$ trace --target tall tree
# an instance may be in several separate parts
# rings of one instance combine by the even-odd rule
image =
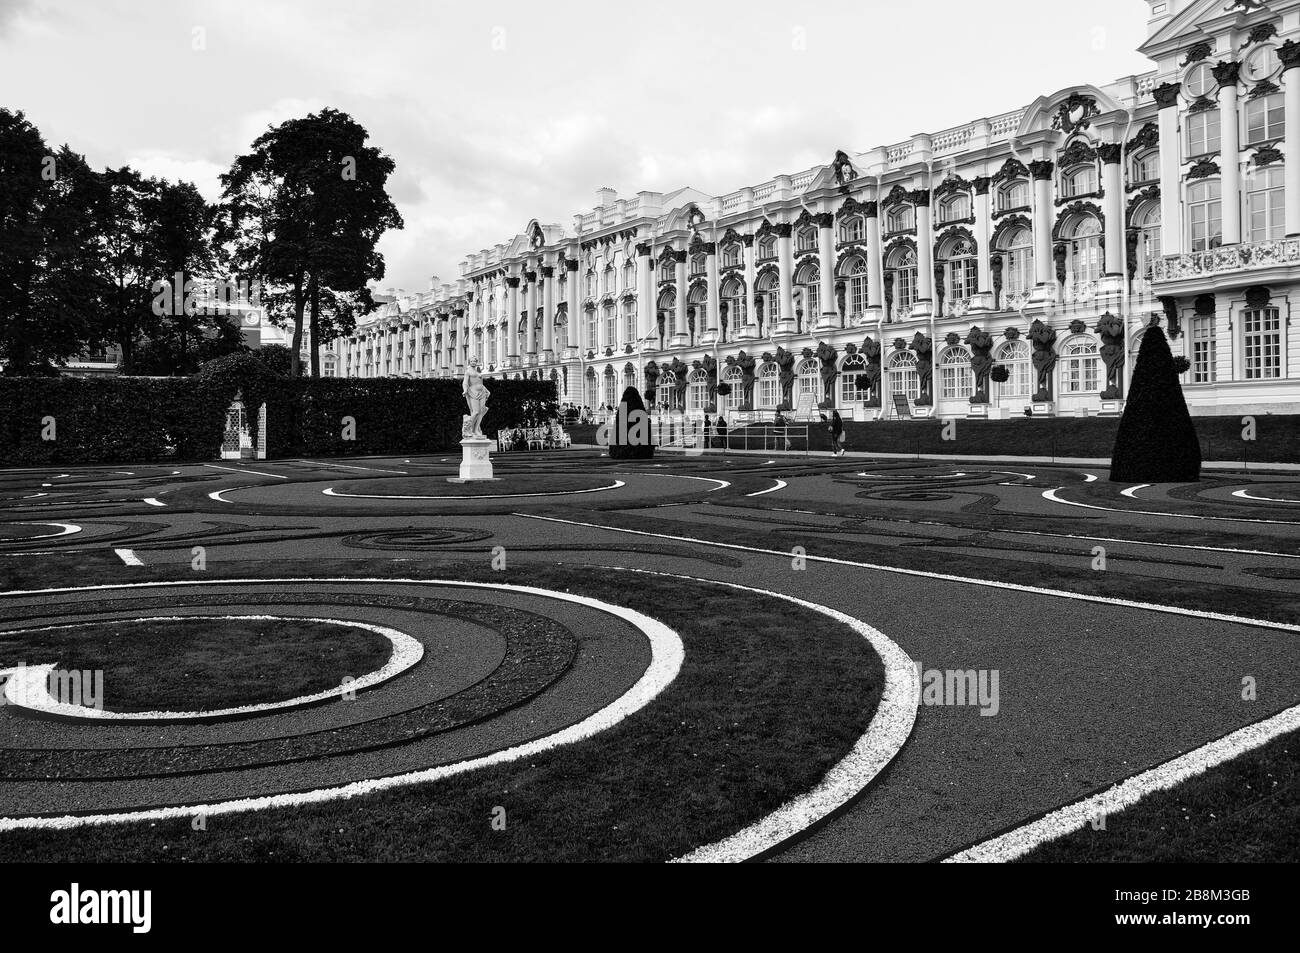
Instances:
[[[92,306],[84,292],[93,274],[94,197],[99,182],[82,157],[64,146],[56,154],[49,149],[38,131],[22,114],[0,107],[0,244],[0,356],[7,376],[53,372],[92,341]]]
[[[153,335],[161,325],[161,316],[153,313],[154,282],[164,277],[148,248],[153,223],[148,219],[146,210],[153,201],[158,185],[155,180],[147,180],[137,171],[125,166],[119,169],[107,169],[95,179],[94,202],[93,278],[87,289],[98,314],[97,330],[103,342],[116,344],[121,354],[120,369],[123,374],[131,374],[136,344],[141,338]]]
[[[312,374],[318,373],[318,349],[323,329],[320,317],[329,310],[330,293],[361,296],[368,282],[383,279],[384,262],[375,245],[386,230],[404,225],[385,188],[395,164],[376,147],[366,145],[368,132],[345,112],[329,109],[272,127],[252,144],[252,152],[236,159],[229,173],[222,176],[223,194],[222,235],[242,271],[263,281],[265,296],[284,305],[271,311],[292,326],[292,372],[297,376],[306,317],[312,345]]]

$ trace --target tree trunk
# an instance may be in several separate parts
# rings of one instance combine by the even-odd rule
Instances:
[[[313,276],[311,283],[311,298],[309,342],[310,346],[310,372],[312,377],[319,377],[319,356],[318,323],[320,296],[320,289],[318,280]]]
[[[291,359],[290,376],[296,379],[300,374],[300,351],[302,338],[304,313],[306,301],[302,293],[301,283],[296,283],[294,290],[294,329],[291,346]]]

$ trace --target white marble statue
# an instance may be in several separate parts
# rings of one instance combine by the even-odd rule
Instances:
[[[471,362],[467,367],[463,383],[463,391],[470,413],[463,417],[462,437],[485,438],[480,426],[486,413],[489,392],[483,381],[476,363]]]

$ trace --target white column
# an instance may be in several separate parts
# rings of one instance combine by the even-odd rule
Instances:
[[[780,307],[775,332],[783,334],[793,333],[795,328],[795,317],[793,295],[793,255],[791,234],[792,226],[787,223],[776,224],[780,293]]]
[[[641,243],[636,246],[637,300],[637,328],[639,341],[655,336],[655,306],[653,261],[650,255],[650,243]]]
[[[541,267],[541,276],[544,283],[543,290],[543,336],[542,343],[543,355],[542,359],[544,363],[551,363],[555,359],[554,336],[555,306],[555,268],[548,264]]]
[[[1221,185],[1222,243],[1226,245],[1239,244],[1242,239],[1241,204],[1241,183],[1237,81],[1241,64],[1233,62],[1223,62],[1214,67],[1213,74],[1220,85],[1218,99],[1220,109],[1221,147],[1220,163]]]
[[[819,257],[819,293],[821,309],[816,321],[816,328],[828,330],[843,327],[843,320],[838,310],[834,288],[835,274],[835,264],[833,230],[833,214],[828,212],[813,217],[818,229]],[[810,314],[809,321],[814,318]]]
[[[1300,65],[1300,44],[1288,39],[1277,51],[1283,65],[1282,82],[1284,90],[1285,137],[1285,153],[1284,172],[1286,233],[1289,237],[1300,235],[1300,76],[1294,69]]]
[[[538,273],[533,268],[530,260],[529,269],[524,275],[527,283],[526,292],[526,347],[527,365],[537,365],[537,342],[535,322],[538,304],[537,287]]]
[[[687,307],[686,302],[688,290],[687,275],[686,252],[682,250],[675,250],[675,282],[676,286],[675,311],[675,328],[671,346],[676,347],[686,346],[689,341],[689,336],[687,324]]]
[[[1054,224],[1052,197],[1052,180],[1054,164],[1049,160],[1040,160],[1029,163],[1033,178],[1034,196],[1033,223],[1035,279],[1039,290],[1055,289],[1054,261],[1052,253],[1052,231]]]
[[[586,348],[585,327],[585,315],[582,309],[580,294],[581,290],[578,269],[579,260],[564,258],[567,310],[567,346],[581,350]]]
[[[991,213],[990,178],[981,176],[974,179],[975,191],[975,232],[977,244],[977,281],[982,305],[992,306],[991,258],[992,250],[990,246],[992,235]]]
[[[877,201],[866,202],[866,231],[868,247],[867,263],[868,267],[868,311],[872,319],[879,321],[883,312],[884,302],[883,279],[883,251]]]
[[[495,312],[491,317],[497,329],[496,354],[496,364],[499,372],[508,365],[508,323],[506,319],[508,315],[508,295],[506,287],[503,283],[497,286],[495,297],[497,306]]]
[[[519,356],[517,329],[520,313],[519,301],[520,297],[519,291],[520,277],[516,275],[511,275],[505,279],[508,287],[506,325],[508,363],[513,367],[518,367],[520,363]]]
[[[755,252],[753,234],[743,237],[744,274],[745,278],[745,301],[746,313],[744,326],[736,329],[736,338],[745,339],[757,336],[756,313],[756,303],[754,287],[756,269],[755,264]],[[732,316],[733,326],[736,316]]]
[[[706,257],[705,264],[707,288],[706,306],[707,312],[702,326],[697,326],[700,344],[710,345],[718,339],[720,331],[720,292],[716,242],[707,242],[705,246]]]
[[[1178,104],[1179,83],[1167,83],[1155,88],[1154,95],[1159,108],[1158,125],[1160,145],[1160,167],[1162,255],[1174,255],[1182,253],[1180,146],[1178,130]],[[1237,120],[1235,116],[1221,118],[1224,122]]]
[[[926,316],[934,312],[934,300],[933,233],[928,190],[917,190],[911,194],[915,207],[915,216],[917,232],[917,259],[918,265],[917,288],[917,306],[913,312],[913,316]]]
[[[1125,234],[1126,230],[1124,196],[1122,185],[1121,166],[1122,145],[1118,144],[1102,144],[1098,150],[1102,160],[1102,181],[1105,197],[1105,276],[1124,278],[1126,266]],[[1235,124],[1235,117],[1231,122]]]

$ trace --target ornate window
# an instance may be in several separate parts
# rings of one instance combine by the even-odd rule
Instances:
[[[635,343],[638,339],[637,316],[637,306],[635,301],[631,300],[624,301],[624,321],[625,335],[623,339],[624,343]]]
[[[720,289],[720,297],[727,305],[729,330],[733,331],[746,323],[746,297],[743,283],[733,276],[729,276],[722,283]]]
[[[1195,315],[1191,323],[1192,355],[1191,359],[1192,383],[1213,383],[1216,376],[1215,370],[1216,356],[1215,319],[1213,315]]]
[[[588,350],[595,351],[598,347],[598,324],[595,318],[594,310],[589,309],[584,312],[585,319],[584,321],[586,336],[586,346]]]
[[[1005,366],[1008,372],[1008,380],[997,385],[999,396],[1011,399],[1022,398],[1026,399],[1030,396],[1033,374],[1029,344],[1021,339],[1005,343],[998,349],[996,363]]]
[[[1190,234],[1190,250],[1194,252],[1220,247],[1222,239],[1221,186],[1218,180],[1207,180],[1190,185],[1187,192],[1188,202],[1188,218]]]
[[[628,289],[635,290],[635,267],[632,261],[628,260],[623,267],[623,288]]]
[[[1068,273],[1072,275],[1074,287],[1078,288],[1082,284],[1098,280],[1102,275],[1103,248],[1102,228],[1100,222],[1092,215],[1082,215],[1066,230],[1068,255]]]
[[[701,253],[691,257],[690,262],[690,271],[691,275],[703,275],[706,271],[706,255]]]
[[[846,261],[841,268],[841,273],[846,279],[846,303],[850,315],[860,315],[866,312],[868,305],[868,268],[867,263],[861,255],[855,255]]]
[[[594,410],[600,404],[598,381],[593,370],[589,369],[584,384],[584,402],[586,406]]]
[[[955,345],[945,349],[941,356],[939,367],[940,396],[944,399],[968,399],[972,396],[974,384],[973,373],[970,366],[971,352],[965,346]]]
[[[998,209],[1003,210],[1029,208],[1031,204],[1030,184],[1025,180],[1021,179],[1011,181],[1000,187],[998,191]]]
[[[603,377],[604,389],[604,406],[608,409],[615,409],[618,401],[617,386],[617,378],[612,367],[606,366]]]
[[[638,388],[638,377],[635,367],[629,363],[624,367],[623,376],[623,387],[625,391],[629,387],[634,388]]]
[[[596,280],[594,271],[588,270],[585,277],[585,288],[587,297],[594,297],[596,293]]]
[[[722,263],[724,267],[736,266],[742,264],[742,246],[737,243],[733,243],[726,246],[723,251],[722,259]]]
[[[739,410],[743,402],[742,372],[739,367],[733,366],[726,369],[722,376],[722,381],[730,385],[730,391],[720,403],[720,408],[728,412]]]
[[[605,343],[606,347],[614,347],[618,344],[616,308],[611,304],[605,306],[604,312],[606,336]]]
[[[1282,168],[1271,167],[1256,170],[1247,178],[1247,220],[1248,240],[1252,242],[1284,238],[1286,233],[1284,215],[1284,176]]]
[[[799,231],[797,235],[796,250],[801,251],[816,250],[818,246],[818,228],[810,226]]]
[[[680,409],[677,405],[677,394],[673,374],[666,370],[656,389],[658,406],[656,411],[663,412],[669,412]]]
[[[1066,172],[1062,179],[1062,196],[1066,198],[1095,193],[1097,190],[1097,171],[1095,165],[1088,165],[1075,168]]]
[[[1160,175],[1160,158],[1158,149],[1151,149],[1135,156],[1132,160],[1132,166],[1131,179],[1134,184],[1141,184],[1159,181]]]
[[[919,374],[917,368],[917,359],[914,353],[907,351],[895,351],[889,359],[888,365],[890,388],[890,393],[894,395],[903,395],[912,403],[919,398],[920,392]]]
[[[840,227],[840,242],[859,242],[865,240],[865,219],[859,215],[852,215],[843,220]]]
[[[795,277],[794,283],[796,288],[801,288],[803,292],[805,319],[815,318],[820,312],[820,266],[812,261],[801,267]]]
[[[615,289],[615,272],[612,264],[607,264],[603,272],[603,276],[602,293],[612,293]]]
[[[777,407],[780,397],[779,367],[775,362],[769,362],[760,367],[757,376],[757,407],[761,409],[773,409]]]
[[[1090,335],[1074,335],[1065,341],[1061,349],[1061,393],[1080,394],[1098,392],[1101,388],[1100,362],[1097,343]]]
[[[1184,76],[1183,88],[1191,98],[1198,98],[1209,95],[1218,87],[1210,66],[1205,63],[1197,63]]]
[[[1242,315],[1243,333],[1243,363],[1246,380],[1281,378],[1282,335],[1279,309],[1274,307],[1247,309]]]
[[[762,260],[771,259],[776,257],[776,238],[770,235],[758,240],[756,247],[756,260]]]
[[[914,230],[916,226],[915,209],[910,204],[890,209],[886,221],[887,232],[892,233]]]
[[[1285,131],[1284,96],[1277,93],[1246,101],[1244,112],[1246,133],[1245,142],[1248,146],[1283,139]]]
[[[1017,227],[1002,239],[1002,251],[1004,251],[1003,286],[1005,295],[1009,298],[1028,294],[1033,289],[1035,282],[1032,233],[1028,227]]]
[[[892,280],[893,304],[896,316],[905,317],[909,315],[917,300],[917,261],[915,251],[910,248],[901,248],[892,253],[887,264]]]
[[[702,413],[708,403],[708,375],[703,369],[696,369],[689,373],[687,379],[686,409],[688,413]]]
[[[857,377],[866,372],[867,364],[865,357],[861,353],[845,356],[841,363],[839,380],[840,386],[840,406],[863,402],[869,395],[867,390],[858,388]]]
[[[940,204],[938,211],[938,219],[941,223],[946,222],[964,220],[971,216],[971,208],[970,197],[965,194],[958,194],[947,199]]]
[[[948,241],[940,251],[943,262],[947,308],[964,308],[978,292],[978,285],[976,251],[972,243],[963,237]]]
[[[1140,273],[1149,280],[1154,262],[1161,257],[1162,239],[1160,205],[1156,202],[1147,202],[1134,217],[1134,226],[1139,230],[1140,240],[1138,245]]]
[[[675,280],[676,274],[676,266],[675,261],[670,260],[662,263],[659,272],[660,280],[665,281],[671,281]]]
[[[1219,109],[1209,109],[1203,111],[1187,114],[1185,118],[1187,134],[1187,157],[1194,157],[1219,152],[1221,142],[1221,124]]]
[[[804,395],[813,395],[815,405],[822,392],[820,377],[819,361],[815,358],[810,358],[802,361],[797,367],[797,384],[795,394],[795,403],[797,407],[799,398]]]

